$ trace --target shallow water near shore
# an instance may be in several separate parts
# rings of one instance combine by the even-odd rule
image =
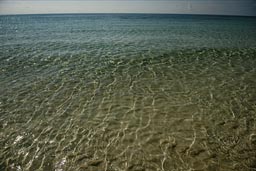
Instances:
[[[201,16],[179,15],[110,15],[96,14],[94,15],[44,15],[0,16],[0,47],[0,170],[16,171],[25,170],[64,171],[68,170],[111,171],[175,171],[200,170],[211,171],[256,170],[256,164],[256,78],[256,19],[247,17]]]

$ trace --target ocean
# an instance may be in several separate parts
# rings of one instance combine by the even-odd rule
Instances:
[[[0,170],[13,171],[73,171],[77,170],[100,171],[186,171],[190,170],[211,171],[251,171],[256,169],[256,24],[256,17],[193,15],[121,14],[48,14],[46,15],[12,15],[0,16]]]

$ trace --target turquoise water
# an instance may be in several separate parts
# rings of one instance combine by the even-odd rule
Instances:
[[[187,15],[84,14],[67,15],[26,15],[0,16],[0,170],[23,170],[64,171],[68,170],[111,171],[184,171],[190,170],[221,171],[241,170],[248,171],[256,169],[256,56],[256,18],[250,17],[205,16]]]

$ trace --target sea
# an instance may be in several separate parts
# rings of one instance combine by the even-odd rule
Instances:
[[[256,170],[256,17],[197,15],[151,14],[46,14],[42,15],[0,15],[0,170],[7,171],[151,171],[248,171]]]

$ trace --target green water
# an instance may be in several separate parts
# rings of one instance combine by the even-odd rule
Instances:
[[[74,170],[97,171],[187,171],[192,170],[201,171],[252,171],[256,169],[256,63],[255,18],[200,16],[152,15],[37,15],[33,16],[1,16],[0,82],[0,170],[15,171],[28,170],[59,171]]]

